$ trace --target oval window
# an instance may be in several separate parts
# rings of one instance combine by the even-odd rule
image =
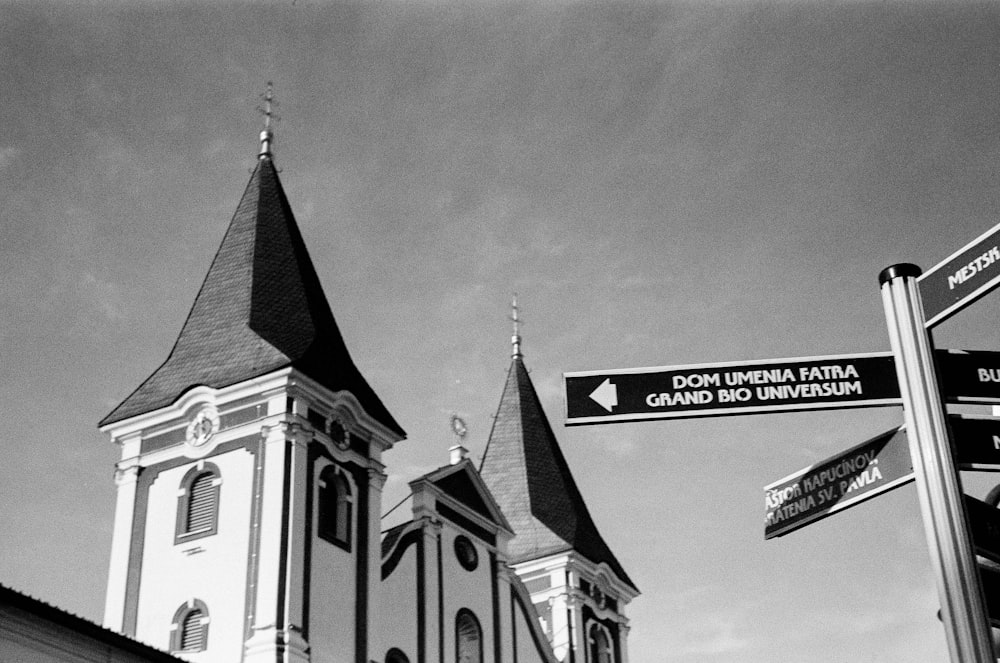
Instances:
[[[474,545],[465,535],[460,535],[455,538],[454,545],[455,554],[461,566],[468,571],[474,570],[478,564],[478,554]]]

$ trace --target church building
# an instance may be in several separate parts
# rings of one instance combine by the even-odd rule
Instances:
[[[121,451],[115,474],[117,498],[103,628],[194,663],[628,663],[626,606],[639,592],[596,528],[539,401],[525,365],[516,328],[510,367],[481,467],[476,467],[461,447],[453,449],[452,463],[410,481],[412,516],[407,522],[381,532],[382,493],[392,449],[407,435],[353,363],[296,224],[273,161],[270,123],[261,134],[257,164],[167,360],[99,424]]]

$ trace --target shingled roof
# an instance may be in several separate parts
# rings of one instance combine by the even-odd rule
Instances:
[[[573,550],[594,563],[606,563],[620,579],[634,589],[638,590],[599,533],[577,487],[542,407],[520,354],[514,355],[481,466],[480,473],[516,534],[509,546],[511,561],[515,563],[565,551]]]
[[[330,309],[270,157],[260,158],[189,314],[167,360],[146,381],[100,422],[103,426],[168,405],[193,386],[200,385],[221,388],[291,366],[333,391],[346,390],[354,395],[368,414],[403,438],[405,434],[353,363]]]

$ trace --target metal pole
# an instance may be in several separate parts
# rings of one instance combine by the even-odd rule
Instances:
[[[930,340],[924,325],[924,315],[916,280],[921,273],[920,267],[909,264],[899,264],[884,269],[879,278],[891,345],[895,358],[920,506],[936,581],[952,663],[995,663],[991,640],[975,557],[967,528],[962,491],[949,443],[945,412],[938,389]]]

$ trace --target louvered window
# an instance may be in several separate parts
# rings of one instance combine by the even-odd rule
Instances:
[[[196,609],[190,611],[184,619],[181,629],[180,651],[200,651],[204,649],[205,639],[205,629],[202,623],[203,616],[200,610]]]
[[[204,473],[199,475],[191,485],[188,506],[186,532],[195,533],[206,529],[212,526],[215,507],[215,492],[213,488],[214,477],[212,473]]]
[[[178,494],[178,507],[175,543],[214,534],[217,530],[221,477],[217,467],[211,463],[203,463],[190,469],[181,482]]]
[[[176,610],[172,624],[170,650],[176,652],[198,652],[207,650],[209,618],[207,606],[200,599],[191,599]]]
[[[482,631],[478,619],[469,609],[461,608],[456,617],[456,657],[457,663],[482,663]]]

